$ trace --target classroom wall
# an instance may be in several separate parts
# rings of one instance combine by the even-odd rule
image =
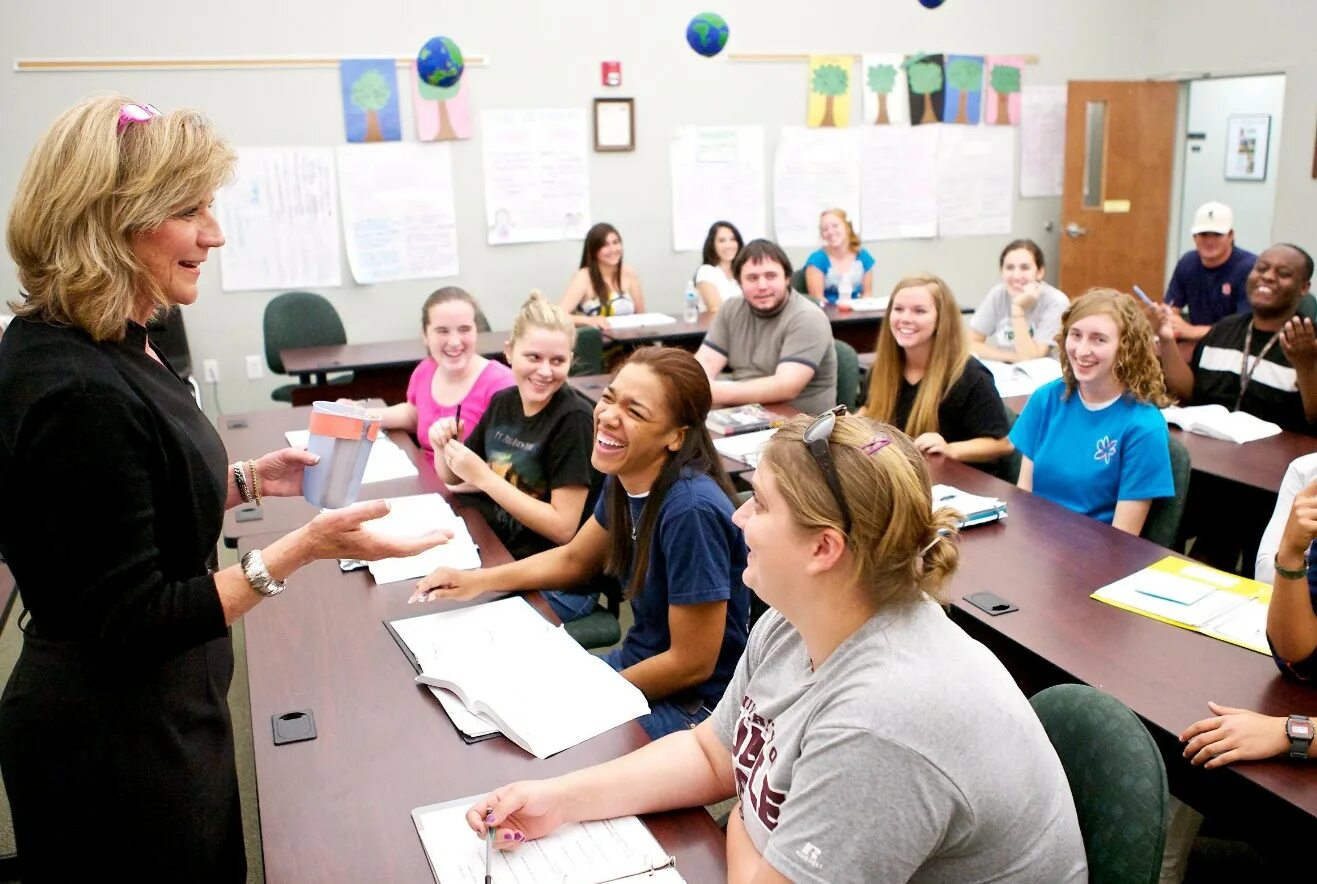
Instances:
[[[1272,241],[1292,241],[1317,252],[1317,180],[1313,179],[1314,139],[1317,128],[1317,59],[1312,52],[1312,35],[1317,27],[1317,4],[1309,0],[1274,0],[1249,7],[1223,0],[1160,0],[1146,5],[1143,51],[1149,76],[1184,78],[1280,73],[1286,74],[1282,132],[1275,157],[1276,192],[1271,231]]]
[[[667,144],[671,131],[683,124],[759,123],[767,127],[769,173],[778,128],[804,122],[806,71],[804,63],[737,63],[699,58],[684,46],[684,22],[710,4],[620,0],[608,4],[578,0],[460,3],[231,0],[225,7],[193,11],[163,0],[122,0],[114,4],[47,0],[0,4],[0,58],[300,56],[405,56],[436,32],[453,36],[468,53],[489,55],[490,66],[469,69],[474,108],[587,106],[595,95],[635,97],[638,149],[632,154],[590,154],[593,219],[613,222],[624,234],[627,259],[639,269],[654,310],[679,311],[683,284],[698,262],[697,254],[671,252]],[[1140,0],[1057,3],[1052,0],[954,0],[931,12],[913,0],[817,0],[805,7],[787,0],[727,0],[713,6],[731,22],[730,52],[959,51],[981,53],[1038,53],[1039,63],[1026,69],[1026,83],[1057,86],[1069,79],[1138,78],[1150,69],[1139,53],[1148,5]],[[337,69],[314,70],[0,74],[0,107],[5,108],[6,138],[0,142],[0,211],[6,213],[27,152],[49,121],[71,102],[95,90],[120,90],[163,107],[200,106],[239,145],[334,145],[344,142]],[[462,284],[480,297],[495,328],[506,327],[529,287],[558,295],[579,260],[579,242],[490,247],[485,245],[480,145],[478,137],[453,149]],[[205,266],[199,302],[185,313],[195,366],[212,357],[221,363],[220,405],[225,412],[270,407],[268,392],[278,380],[247,381],[243,358],[261,352],[261,314],[272,292],[221,293],[217,259]],[[878,261],[877,288],[882,292],[906,272],[928,268],[944,275],[963,303],[975,305],[997,277],[996,258],[1005,237],[868,244]],[[418,333],[418,303],[440,280],[325,289],[343,317],[351,341],[389,340]],[[1036,238],[1055,261],[1059,199],[1019,200],[1012,234]],[[600,60],[622,60],[624,86],[609,91],[598,85]],[[1295,111],[1293,131],[1313,131],[1311,101],[1303,112]],[[0,277],[14,279],[8,254],[0,256]],[[410,108],[403,104],[404,134],[411,135]],[[1291,152],[1282,155],[1282,167],[1296,162]]]

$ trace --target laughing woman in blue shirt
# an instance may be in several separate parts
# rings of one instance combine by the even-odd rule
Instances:
[[[1152,328],[1132,297],[1109,289],[1093,289],[1075,301],[1063,317],[1060,344],[1062,378],[1036,390],[1010,434],[1010,440],[1024,456],[1018,486],[1132,534],[1140,534],[1153,499],[1174,496],[1166,423],[1158,409],[1171,403],[1154,349]]]
[[[638,720],[652,739],[702,722],[721,698],[746,643],[749,595],[742,578],[747,552],[739,529],[732,523],[734,493],[704,423],[711,405],[711,391],[702,368],[688,352],[651,346],[637,350],[607,388],[594,410],[593,465],[608,477],[593,514],[568,544],[491,570],[462,571],[440,568],[420,581],[413,602],[430,598],[468,600],[482,593],[582,586],[602,571],[621,579],[636,619],[622,645],[603,658],[644,693],[653,711]]]

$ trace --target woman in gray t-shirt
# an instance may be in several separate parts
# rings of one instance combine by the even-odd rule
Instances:
[[[735,515],[750,551],[743,581],[772,607],[755,627],[730,684],[711,719],[610,762],[550,780],[516,782],[480,798],[467,812],[468,823],[481,838],[492,825],[500,847],[542,837],[566,822],[610,818],[738,798],[727,825],[727,866],[730,880],[818,882],[1085,882],[1084,848],[1065,773],[1037,717],[1000,662],[949,619],[932,596],[958,562],[954,512],[932,508],[930,484],[922,456],[906,435],[868,418],[827,413],[818,418],[800,416],[779,430],[766,447],[753,481],[755,494]]]
[[[969,321],[970,348],[973,354],[981,358],[1012,363],[1056,354],[1056,338],[1061,326],[1061,318],[1070,301],[1066,295],[1043,280],[1045,270],[1044,257],[1040,247],[1031,240],[1021,239],[1007,244],[1000,257],[1002,281],[989,291]]]

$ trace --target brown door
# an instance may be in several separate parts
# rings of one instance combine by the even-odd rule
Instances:
[[[1165,275],[1176,115],[1180,84],[1171,82],[1095,82],[1073,81],[1068,84],[1065,167],[1058,285],[1073,298],[1097,285],[1129,292],[1135,283],[1155,299],[1160,299]]]

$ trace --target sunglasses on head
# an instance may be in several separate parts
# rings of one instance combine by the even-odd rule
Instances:
[[[155,117],[161,116],[160,112],[150,104],[141,104],[129,103],[123,105],[120,109],[117,125],[117,134],[122,135],[126,128],[133,123],[144,123]]]
[[[839,405],[818,416],[804,432],[802,439],[821,471],[839,507],[844,522],[844,532],[848,537],[852,528],[852,516],[841,487],[840,478],[831,454],[829,440],[838,416],[846,414],[847,410],[846,405]]]

